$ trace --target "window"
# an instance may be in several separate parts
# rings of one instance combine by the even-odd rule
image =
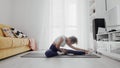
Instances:
[[[78,37],[78,38],[80,42],[77,43],[81,43],[81,46],[82,44],[84,48],[84,46],[83,41],[86,40],[85,37],[85,31],[82,29],[86,28],[83,26],[85,26],[84,24],[85,22],[83,21],[87,19],[84,19],[86,14],[84,14],[86,10],[85,9],[86,1],[84,0],[51,0],[50,13],[50,43],[52,43],[55,38],[61,35],[64,35],[68,37],[69,36],[74,36]],[[79,8],[80,8],[80,11],[82,12],[79,12]],[[80,5],[82,7],[79,7]],[[81,16],[78,15],[81,14]],[[78,18],[79,17],[81,18]],[[79,19],[81,20],[78,20]]]

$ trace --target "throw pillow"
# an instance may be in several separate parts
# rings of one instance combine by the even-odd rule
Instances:
[[[5,37],[10,37],[15,38],[14,34],[12,33],[10,28],[1,28]]]
[[[12,28],[11,29],[11,30],[16,37],[19,38],[27,38],[27,37],[23,32],[16,30],[18,29]]]

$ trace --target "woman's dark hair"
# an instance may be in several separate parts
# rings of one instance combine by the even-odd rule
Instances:
[[[77,38],[74,36],[69,37],[70,41],[71,39],[72,44],[76,44],[75,43],[77,44],[78,42]]]

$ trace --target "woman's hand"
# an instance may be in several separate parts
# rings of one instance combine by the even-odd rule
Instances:
[[[61,49],[59,50],[65,54],[67,53],[67,50],[63,48],[59,48]]]

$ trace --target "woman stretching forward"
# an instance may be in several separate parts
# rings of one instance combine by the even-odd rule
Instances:
[[[59,55],[58,52],[61,52],[65,54],[69,54],[80,55],[84,55],[88,53],[88,51],[80,48],[75,47],[71,44],[75,44],[76,43],[77,45],[77,41],[78,42],[76,37],[72,36],[70,37],[60,36],[57,38],[56,39],[52,44],[49,49],[49,51],[48,49],[45,53],[46,57],[49,57],[47,58],[52,57]],[[70,50],[61,48],[59,47],[64,47],[66,44],[71,48],[75,50]]]

